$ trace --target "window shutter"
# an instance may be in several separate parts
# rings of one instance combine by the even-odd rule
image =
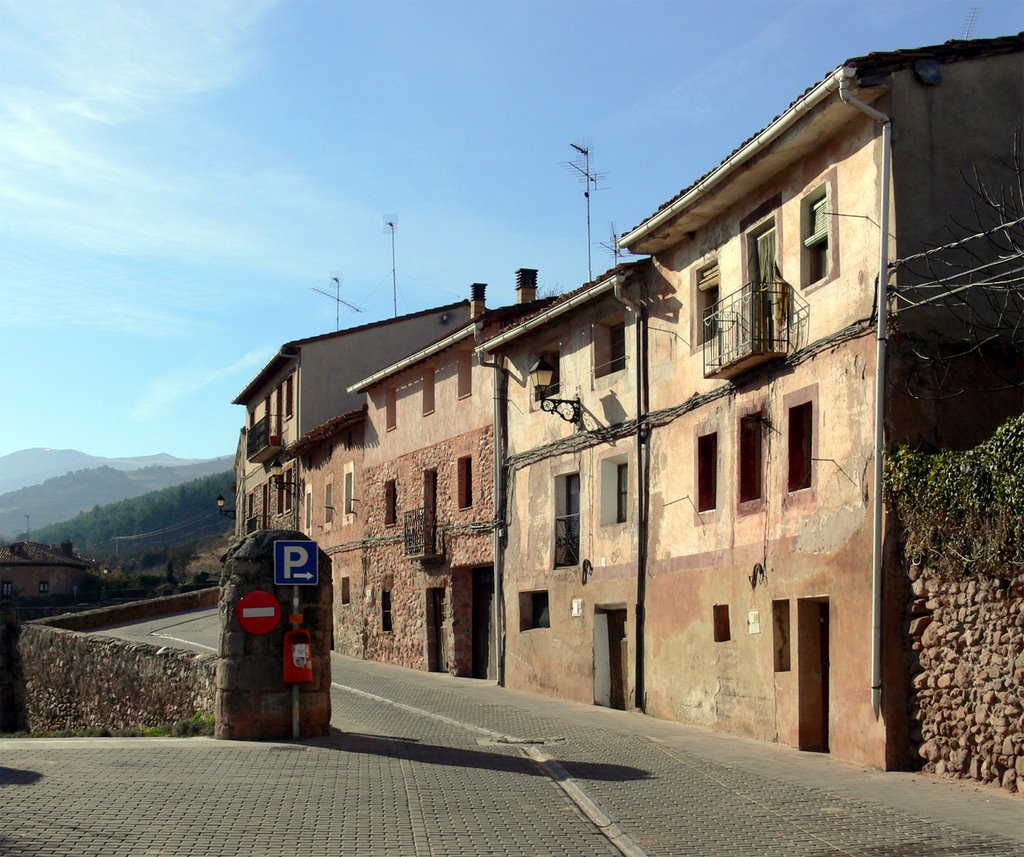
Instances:
[[[705,292],[714,290],[719,288],[720,279],[719,266],[715,264],[699,272],[697,285],[698,291]]]
[[[809,221],[810,235],[805,239],[804,244],[809,247],[827,239],[829,222],[829,214],[827,208],[827,197],[823,197],[819,200],[811,204]]]

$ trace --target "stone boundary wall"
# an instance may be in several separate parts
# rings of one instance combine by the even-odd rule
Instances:
[[[22,625],[19,644],[26,686],[29,731],[103,728],[120,729],[171,724],[180,719],[189,719],[198,712],[212,716],[214,711],[217,656],[84,634],[80,631],[204,607],[218,604],[219,587],[204,590],[40,620]]]
[[[51,626],[76,631],[88,631],[98,628],[139,621],[158,616],[218,606],[220,588],[214,587],[173,595],[148,599],[117,605],[39,619],[26,624]]]
[[[911,726],[925,770],[997,786],[1011,792],[1024,791],[1024,583],[1022,574],[1012,581],[990,580],[943,581],[932,570],[916,565],[908,570],[911,592],[907,613],[909,639],[910,707]]]

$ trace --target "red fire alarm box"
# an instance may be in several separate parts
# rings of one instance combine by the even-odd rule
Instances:
[[[284,654],[283,679],[284,683],[309,683],[313,681],[312,659],[311,652],[311,640],[309,632],[304,630],[291,630],[285,633],[284,644]]]

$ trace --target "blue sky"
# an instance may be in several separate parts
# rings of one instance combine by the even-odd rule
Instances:
[[[67,0],[0,0],[0,351],[5,369],[0,455],[31,447],[75,448],[98,456],[233,454],[243,413],[231,400],[282,342],[334,330],[335,304],[313,290],[334,291],[333,275],[342,279],[342,297],[365,312],[341,311],[343,327],[392,315],[391,246],[383,218],[395,214],[399,313],[466,298],[472,282],[487,282],[489,306],[512,302],[515,269],[538,267],[542,287],[566,290],[587,281],[587,239],[583,188],[570,168],[573,141],[591,146],[594,169],[607,176],[592,197],[594,274],[613,264],[600,243],[638,223],[784,109],[801,92],[852,55],[962,38],[971,8],[977,7],[973,37],[1004,35],[1024,30],[1024,7],[1015,0],[735,2],[318,2],[314,0]]]

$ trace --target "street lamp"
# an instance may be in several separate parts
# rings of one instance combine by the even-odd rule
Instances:
[[[582,406],[578,397],[570,400],[564,399],[549,398],[543,393],[551,384],[554,377],[554,369],[542,355],[529,371],[529,376],[535,388],[541,391],[541,409],[546,412],[556,414],[565,421],[570,422],[577,426],[582,427]]]
[[[219,495],[216,500],[216,503],[218,508],[219,514],[230,519],[236,519],[236,511],[234,510],[225,509],[226,500],[223,495]]]

